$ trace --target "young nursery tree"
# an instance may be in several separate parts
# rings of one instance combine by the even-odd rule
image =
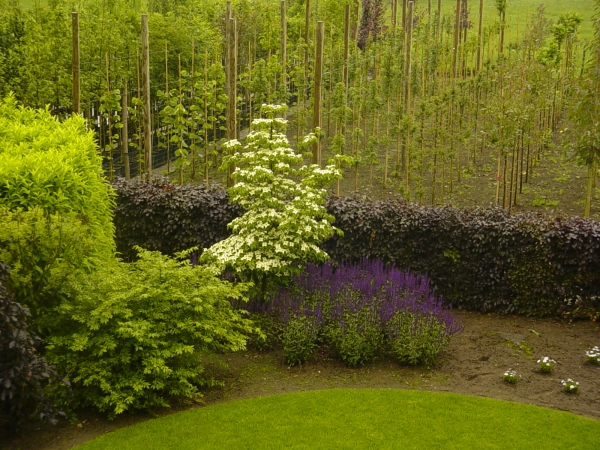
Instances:
[[[577,154],[579,158],[588,168],[584,217],[589,217],[594,184],[594,176],[600,156],[600,0],[596,0],[594,22],[595,38],[591,44],[592,56],[582,78],[581,78],[577,96],[576,106],[573,113],[573,117],[578,133]]]
[[[317,244],[341,231],[331,225],[335,218],[326,213],[325,203],[326,187],[342,175],[333,165],[322,168],[317,165],[301,165],[304,157],[292,150],[284,133],[287,121],[274,116],[285,111],[286,105],[262,105],[262,114],[267,118],[254,120],[244,148],[237,140],[229,141],[226,145],[229,149],[236,148],[235,154],[226,157],[222,168],[236,167],[233,176],[235,185],[229,189],[230,201],[243,207],[247,211],[244,215],[232,221],[228,226],[233,233],[230,237],[214,245],[205,251],[203,257],[207,260],[215,262],[225,270],[230,270],[242,277],[254,281],[264,299],[271,282],[285,279],[300,271],[300,266],[308,261],[325,261],[329,257]],[[316,138],[314,133],[304,138],[301,147],[309,147]]]

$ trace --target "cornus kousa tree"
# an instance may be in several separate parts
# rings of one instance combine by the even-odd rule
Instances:
[[[328,256],[317,244],[341,231],[332,226],[335,217],[328,215],[325,206],[326,187],[342,176],[340,172],[333,164],[323,168],[317,165],[303,165],[303,155],[292,149],[284,133],[287,123],[286,119],[274,117],[285,112],[286,105],[263,105],[261,111],[264,118],[253,120],[251,130],[243,147],[236,139],[225,144],[230,156],[225,157],[222,169],[236,166],[232,175],[235,185],[229,189],[230,201],[243,207],[247,211],[244,215],[232,221],[228,226],[232,233],[230,237],[214,245],[205,251],[202,257],[219,265],[222,269],[231,271],[245,280],[253,281],[264,299],[273,283],[282,281],[299,272],[302,265],[309,261],[326,261]],[[300,144],[300,148],[308,148],[316,138],[315,134],[309,134]]]

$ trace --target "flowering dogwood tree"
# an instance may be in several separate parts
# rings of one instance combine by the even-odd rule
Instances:
[[[244,215],[232,221],[228,226],[232,233],[230,237],[205,250],[203,258],[218,264],[223,270],[231,270],[244,278],[254,281],[264,297],[270,282],[286,279],[299,271],[301,265],[309,261],[325,261],[329,257],[317,244],[341,231],[332,226],[335,217],[328,215],[325,206],[326,186],[342,176],[340,172],[333,164],[322,168],[317,165],[303,165],[303,155],[292,150],[284,132],[288,122],[284,119],[275,117],[286,110],[286,105],[263,105],[261,111],[265,118],[253,120],[251,130],[244,147],[236,140],[229,141],[226,145],[231,155],[224,158],[223,168],[236,166],[232,175],[235,185],[229,189],[230,201],[239,204],[247,211]],[[300,147],[309,147],[317,136],[312,133],[300,143]]]

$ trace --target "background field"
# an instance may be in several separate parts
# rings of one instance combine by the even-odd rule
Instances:
[[[571,11],[575,11],[581,14],[585,19],[589,19],[593,13],[593,0],[573,0],[566,2],[563,0],[508,0],[508,6],[507,19],[511,25],[511,32],[516,33],[516,23],[520,23],[521,30],[527,15],[534,13],[540,4],[544,4],[547,12],[552,18],[558,18],[560,14]],[[495,2],[490,0],[484,0],[484,23],[488,24],[496,18]],[[33,7],[37,1],[38,4],[45,4],[48,0],[19,0],[21,5],[25,7]],[[588,39],[591,37],[592,29],[588,21],[582,28],[582,39]],[[451,0],[443,0],[443,5],[444,11],[449,12],[454,8],[455,2]],[[475,0],[470,0],[471,17],[475,18],[477,14],[478,2]],[[438,3],[434,0],[432,2],[432,8],[436,8]],[[423,0],[417,3],[426,4]]]

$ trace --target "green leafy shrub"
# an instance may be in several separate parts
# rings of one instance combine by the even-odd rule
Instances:
[[[286,364],[292,366],[305,363],[308,358],[317,346],[316,342],[319,328],[313,317],[304,316],[294,317],[289,320],[284,329],[282,338],[283,346],[283,351]]]
[[[381,323],[376,310],[372,305],[367,305],[355,311],[349,310],[345,311],[330,324],[325,331],[328,341],[340,359],[348,365],[353,366],[361,365],[374,359],[382,348],[383,342],[383,336],[381,327]]]
[[[23,420],[32,414],[42,420],[46,420],[54,424],[64,413],[56,408],[51,401],[45,391],[49,384],[66,386],[68,382],[58,375],[54,367],[50,366],[37,352],[36,348],[40,342],[40,338],[30,331],[30,327],[28,322],[29,312],[26,308],[14,301],[6,288],[5,283],[9,273],[8,266],[0,263],[0,415],[6,417],[8,421],[7,426],[10,431],[15,431]]]
[[[283,333],[285,328],[283,323],[275,315],[266,313],[257,313],[252,314],[252,320],[254,324],[261,332],[260,334],[256,333],[250,336],[248,340],[248,347],[261,351],[265,351],[272,350],[283,342]]]
[[[102,164],[92,132],[86,132],[84,119],[77,115],[61,123],[46,110],[36,110],[18,106],[13,96],[9,96],[0,103],[0,260],[10,265],[12,269],[9,286],[15,294],[16,301],[29,308],[39,331],[46,326],[39,321],[43,315],[68,297],[69,281],[77,277],[81,270],[91,266],[91,260],[98,258],[112,258],[114,254],[114,226],[112,222],[113,190],[102,175]],[[46,325],[54,320],[45,317]]]
[[[51,310],[72,295],[71,282],[92,264],[91,259],[96,251],[96,240],[94,234],[81,218],[72,213],[58,214],[47,214],[37,207],[27,211],[20,210],[13,212],[0,206],[0,260],[12,266],[9,284],[18,302],[28,307],[32,315],[33,322],[40,332],[48,329],[53,323]]]
[[[199,387],[218,384],[217,380],[207,378],[203,375],[202,354],[211,351],[233,351],[245,349],[246,336],[256,331],[249,320],[244,318],[241,311],[232,309],[229,299],[242,300],[247,287],[219,280],[211,268],[191,265],[187,254],[181,254],[182,260],[176,260],[160,254],[139,249],[139,259],[133,263],[102,263],[100,269],[78,281],[76,300],[64,303],[57,309],[63,319],[60,325],[63,334],[50,337],[47,349],[49,360],[70,376],[76,395],[76,404],[92,406],[113,416],[127,410],[168,405],[168,396],[179,396],[191,399],[200,398]]]
[[[93,133],[86,131],[84,119],[77,115],[61,123],[47,110],[37,110],[18,106],[14,96],[10,95],[0,102],[0,206],[11,210],[39,208],[46,214],[76,213],[90,228],[95,236],[97,247],[112,253],[114,245],[114,227],[112,223],[112,211],[114,204],[113,191],[103,176],[101,158],[98,154]]]
[[[451,336],[447,334],[445,324],[432,314],[428,315],[418,312],[399,311],[385,324],[387,343],[393,356],[401,363],[411,365],[424,365],[429,368],[434,362],[440,351],[449,343]]]

